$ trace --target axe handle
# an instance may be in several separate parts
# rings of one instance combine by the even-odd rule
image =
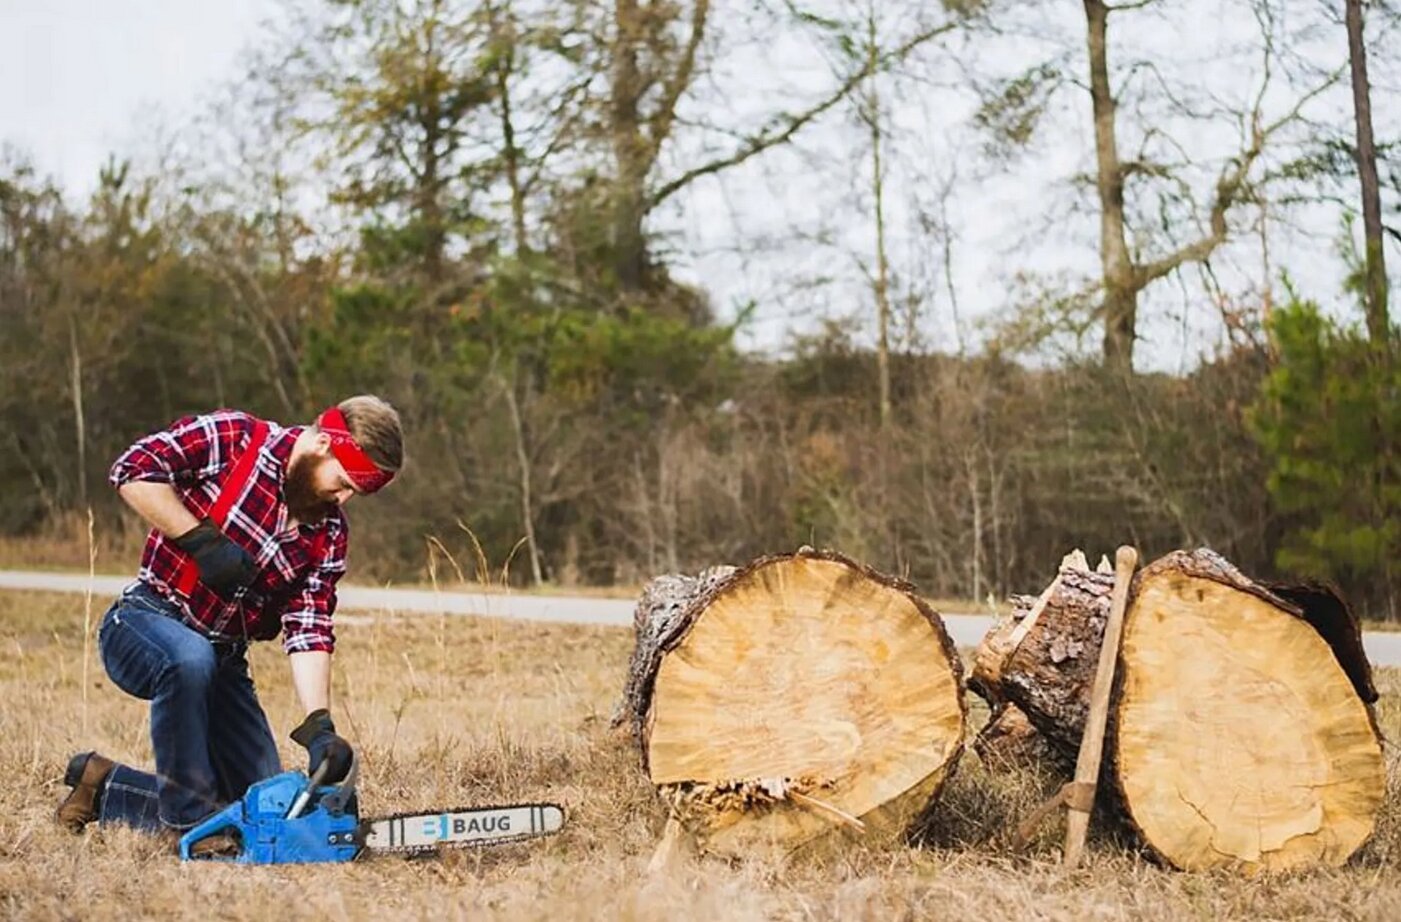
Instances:
[[[1063,863],[1071,869],[1079,863],[1085,842],[1102,759],[1104,735],[1130,585],[1138,560],[1137,551],[1131,546],[1120,546],[1116,552],[1114,585],[1111,596],[1111,606],[1100,652],[1085,729],[1078,755],[1074,779],[1088,794],[1081,805],[1072,805],[1068,811]]]

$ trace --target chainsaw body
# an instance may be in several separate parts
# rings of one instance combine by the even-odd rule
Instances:
[[[302,771],[289,771],[253,784],[242,797],[189,830],[180,840],[181,859],[190,860],[193,844],[215,834],[232,833],[242,842],[239,855],[201,859],[251,864],[342,862],[353,860],[360,851],[358,810],[352,785],[330,786],[315,785]],[[308,795],[304,804],[294,811],[302,795]]]
[[[190,861],[194,846],[203,839],[226,832],[239,839],[239,854],[226,856],[200,856],[199,860],[262,864],[346,862],[365,854],[420,855],[448,848],[501,845],[552,834],[564,827],[565,813],[560,805],[545,803],[468,807],[450,811],[413,812],[362,821],[355,792],[359,764],[353,758],[345,779],[335,786],[320,784],[329,764],[325,762],[311,778],[299,771],[285,772],[252,785],[242,797],[189,830],[180,841],[181,858]]]

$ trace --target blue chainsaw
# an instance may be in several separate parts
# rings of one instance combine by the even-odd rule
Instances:
[[[358,769],[354,761],[345,779],[337,785],[324,785],[325,762],[311,778],[299,771],[288,771],[251,785],[242,797],[188,831],[180,840],[181,859],[192,860],[191,850],[198,842],[215,835],[231,835],[239,843],[239,853],[196,859],[253,864],[344,862],[379,853],[421,855],[442,849],[505,844],[551,834],[563,828],[565,811],[556,804],[527,804],[460,809],[444,812],[405,813],[376,819],[360,820],[355,787]]]

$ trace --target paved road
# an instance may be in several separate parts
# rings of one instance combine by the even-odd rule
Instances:
[[[340,607],[346,610],[371,610],[398,613],[441,613],[490,616],[517,620],[631,627],[633,600],[534,595],[521,593],[497,594],[412,589],[385,589],[342,584],[339,588]],[[0,570],[0,589],[21,589],[78,593],[92,590],[97,596],[115,596],[131,579],[124,577]],[[945,623],[955,643],[964,646],[975,646],[994,622],[991,617],[967,614],[944,614]],[[1374,665],[1401,666],[1401,633],[1365,632],[1362,640]]]

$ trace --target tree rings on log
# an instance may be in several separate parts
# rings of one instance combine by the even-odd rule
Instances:
[[[776,851],[784,854],[846,834],[871,839],[901,836],[934,799],[961,753],[966,719],[959,659],[938,615],[908,585],[835,554],[804,549],[795,554],[762,558],[735,572],[711,571],[698,580],[664,576],[645,590],[636,619],[638,638],[619,719],[635,726],[645,766],[672,811],[707,852],[731,856]]]
[[[1385,773],[1379,737],[1365,695],[1372,684],[1355,623],[1338,596],[1321,592],[1318,600],[1336,609],[1327,629],[1338,639],[1332,645],[1311,621],[1328,615],[1314,605],[1311,618],[1300,606],[1250,581],[1214,552],[1171,553],[1140,572],[1126,618],[1113,715],[1114,772],[1128,817],[1154,852],[1183,870],[1228,866],[1275,870],[1317,863],[1341,865],[1370,835],[1385,792]]]

